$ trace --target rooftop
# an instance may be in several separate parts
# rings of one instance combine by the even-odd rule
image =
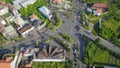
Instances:
[[[32,25],[31,24],[27,24],[27,25],[20,29],[18,32],[21,34],[28,30],[32,28]]]
[[[108,5],[107,4],[95,3],[91,6],[94,8],[108,8]]]
[[[33,13],[30,17],[30,19],[37,19],[38,17],[34,14]]]
[[[60,1],[62,0],[53,0],[53,2],[58,3],[62,2]]]
[[[25,21],[19,16],[15,18],[14,21],[16,24],[20,25],[20,26],[25,24]]]
[[[0,60],[0,67],[3,68],[10,68],[13,57],[7,57],[3,60]]]
[[[43,49],[42,50],[38,52],[37,57],[39,59],[64,59],[65,53],[64,55],[64,50],[63,50],[56,46],[53,46],[45,45]]]

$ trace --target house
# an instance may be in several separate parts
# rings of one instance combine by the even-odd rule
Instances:
[[[1,24],[6,25],[6,21],[1,17],[0,18],[0,22]]]
[[[0,60],[0,67],[3,68],[12,68],[11,65],[11,63],[13,59],[13,57],[7,56],[6,55],[5,59]]]
[[[41,20],[36,20],[34,21],[33,21],[32,25],[39,30],[45,27],[46,26],[46,22],[42,22]]]
[[[40,30],[41,29],[45,27],[46,26],[46,22],[43,22],[34,14],[33,13],[30,17],[30,21],[31,21],[33,26],[36,28]]]
[[[6,24],[5,20],[1,17],[0,18],[0,33],[4,32],[5,30],[5,26],[3,25],[7,25]]]
[[[17,10],[13,5],[9,4],[8,5],[9,10],[14,16],[19,15],[19,12]]]
[[[5,26],[5,31],[2,33],[5,38],[10,39],[11,39],[18,36],[18,34],[14,28],[10,25],[9,24],[6,28]]]
[[[30,24],[28,24],[17,31],[25,38],[29,35],[29,33],[35,28]]]
[[[23,27],[26,23],[20,16],[16,16],[18,17],[15,17],[14,22],[18,27],[16,29],[18,30]]]
[[[108,6],[107,4],[95,3],[92,5],[92,9],[99,9],[99,8],[103,9],[104,7],[104,9],[109,7]]]
[[[41,6],[43,7],[38,8],[39,12],[43,14],[44,16],[50,20],[52,17],[51,11],[47,8],[45,6]]]
[[[93,13],[93,14],[98,16],[101,15],[101,14],[106,12],[108,8],[108,5],[106,4],[96,3],[94,3],[88,7],[87,10],[89,12]]]
[[[13,5],[16,9],[20,9],[22,7],[26,8],[27,6],[28,5],[33,4],[38,0],[15,0],[13,1]]]
[[[7,8],[6,3],[2,2],[0,5],[0,15],[3,15],[9,12],[8,10],[8,6]]]
[[[29,16],[31,22],[32,21],[33,23],[34,20],[38,20],[39,19],[38,16],[34,15],[36,14],[31,14],[33,15]]]
[[[5,27],[1,22],[0,24],[0,33],[4,32],[5,31]]]
[[[61,3],[62,0],[53,0],[53,4],[54,3],[58,4]]]

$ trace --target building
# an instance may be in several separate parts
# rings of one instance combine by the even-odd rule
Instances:
[[[107,4],[95,3],[92,5],[92,9],[97,9],[102,8],[100,9],[107,8],[108,8],[108,5]]]
[[[16,9],[20,9],[22,7],[27,8],[27,4],[28,5],[35,3],[37,0],[13,0],[13,5]]]
[[[45,27],[46,26],[46,22],[42,22],[41,20],[36,20],[34,21],[33,22],[33,26],[39,30]]]
[[[17,31],[25,38],[27,37],[34,28],[31,24],[28,24]]]
[[[53,4],[54,3],[58,4],[61,3],[62,0],[53,0]]]
[[[18,34],[14,28],[10,25],[9,24],[6,28],[5,26],[5,31],[2,33],[5,38],[10,39],[14,38],[18,36]]]
[[[8,5],[9,10],[14,16],[19,15],[19,12],[17,10],[13,5],[9,4]]]
[[[92,9],[95,11],[93,11],[94,15],[97,15],[98,16],[107,11],[105,10],[108,8],[107,4],[95,3],[92,5]]]
[[[11,65],[11,63],[13,59],[13,57],[7,56],[6,55],[5,59],[0,60],[0,67],[3,68],[12,68]]]
[[[93,4],[91,6],[91,3],[87,9],[87,11],[92,13],[97,16],[101,15],[101,14],[106,12],[108,8],[108,5],[107,4],[95,3]]]
[[[52,18],[52,14],[50,10],[44,6],[43,6],[39,8],[38,7],[39,12],[43,14],[44,16],[50,20]]]
[[[32,22],[39,19],[38,16],[37,16],[34,14],[33,14],[29,16],[31,22]]]
[[[32,60],[36,62],[47,61],[59,61],[57,62],[65,61],[65,50],[63,50],[60,48],[56,46],[44,45],[43,49],[38,51],[36,54],[36,58]]]
[[[17,30],[23,27],[26,23],[20,16],[18,16],[14,19],[14,23],[19,27],[16,28]]]
[[[3,2],[3,3],[0,4],[0,15],[3,15],[9,12],[8,9],[7,4]]]
[[[4,32],[5,30],[5,26],[3,25],[7,25],[6,24],[5,20],[1,17],[0,18],[0,33]]]

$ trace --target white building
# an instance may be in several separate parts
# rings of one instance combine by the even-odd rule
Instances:
[[[34,28],[31,24],[29,24],[18,30],[18,32],[24,37],[25,39]]]
[[[17,16],[14,20],[14,22],[16,25],[20,25],[19,26],[17,29],[17,30],[23,27],[26,23],[19,15],[18,18]]]
[[[41,7],[37,9],[46,17],[50,20],[52,17],[51,11],[47,8],[44,6]]]
[[[20,9],[22,7],[26,8],[28,4],[29,5],[32,4],[36,2],[36,0],[14,0],[13,3],[13,4],[16,9]]]
[[[10,25],[6,27],[5,28],[5,32],[2,33],[4,37],[7,37],[5,38],[10,39],[18,36],[18,34],[14,28]]]
[[[8,7],[6,6],[4,6],[0,8],[0,15],[3,15],[8,13]]]

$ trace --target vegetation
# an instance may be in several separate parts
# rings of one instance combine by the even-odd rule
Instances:
[[[95,65],[96,66],[104,66],[104,64],[111,65],[120,66],[120,57],[119,59],[120,55],[120,54],[118,54],[110,50],[103,46],[104,45],[99,44],[99,39],[97,39],[96,42],[92,41],[87,42],[87,45],[85,50],[86,52],[84,60],[85,63],[91,66]]]
[[[92,3],[96,3],[94,2],[99,3],[108,3],[108,0],[82,0],[82,2]]]
[[[28,7],[26,8],[21,8],[20,11],[21,15],[25,17],[25,18],[29,17],[29,15],[33,14],[33,13],[39,17],[39,18],[47,23],[47,28],[50,24],[50,21],[41,14],[38,10],[39,7],[43,6],[47,6],[47,3],[49,3],[44,1],[46,0],[36,0],[38,1],[31,5],[26,6]]]
[[[73,62],[71,61],[66,61],[64,62],[35,62],[33,63],[33,67],[31,68],[75,68],[73,66]]]
[[[12,3],[12,0],[0,0],[0,4],[1,2]]]
[[[5,39],[1,33],[0,36],[0,47],[2,47],[3,42],[4,44]]]
[[[62,20],[59,18],[58,17],[54,25],[53,23],[53,26],[51,26],[52,31],[53,30],[57,30],[62,24]]]
[[[101,16],[97,18],[102,18],[103,19],[102,22],[102,28],[99,28],[99,24],[100,26],[99,21],[96,21],[94,22],[95,24],[93,32],[95,35],[98,35],[113,43],[120,47],[120,10],[119,6],[120,4],[120,0],[115,0],[117,1],[109,2],[111,3],[107,5],[109,5],[108,12],[108,14],[106,14],[102,16]]]
[[[67,34],[60,33],[59,35],[60,35],[66,40],[72,44],[74,43],[73,39]]]

